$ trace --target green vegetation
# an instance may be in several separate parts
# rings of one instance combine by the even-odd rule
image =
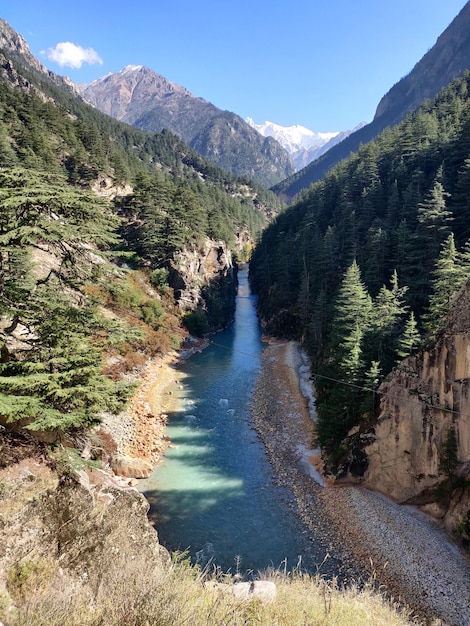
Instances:
[[[331,469],[337,471],[346,458],[350,447],[347,434],[354,425],[366,430],[374,416],[375,389],[400,359],[416,351],[423,338],[433,341],[443,324],[452,299],[469,275],[469,237],[468,208],[470,200],[470,77],[467,73],[393,129],[388,129],[341,163],[307,191],[266,229],[252,257],[250,268],[253,288],[259,293],[259,313],[266,322],[266,332],[302,339],[310,354],[317,377],[318,441],[328,455]]]
[[[253,239],[266,223],[266,214],[281,208],[274,195],[249,181],[227,174],[195,153],[169,131],[152,135],[118,122],[89,107],[64,85],[2,56],[9,69],[0,84],[0,420],[33,430],[64,430],[82,428],[98,420],[102,411],[120,412],[133,390],[125,374],[142,366],[147,358],[179,346],[183,335],[182,313],[175,308],[171,270],[173,256],[186,247],[196,246],[208,236],[233,246],[237,232],[249,232]],[[216,289],[205,294],[205,310],[195,314],[206,318],[205,332],[224,323],[231,316],[224,299],[233,303],[233,292]],[[122,197],[107,189],[121,185]]]
[[[113,383],[101,374],[101,353],[93,341],[100,328],[99,318],[90,303],[79,304],[66,294],[67,288],[71,292],[91,276],[92,264],[89,259],[89,245],[108,245],[117,241],[114,232],[116,222],[105,205],[91,193],[69,187],[59,174],[52,176],[16,168],[0,171],[0,316],[7,321],[0,328],[3,357],[0,366],[0,413],[9,421],[25,420],[31,429],[45,429],[77,427],[92,421],[103,408],[117,410],[128,394],[129,388],[122,384]],[[33,255],[39,256],[47,266],[39,276]]]

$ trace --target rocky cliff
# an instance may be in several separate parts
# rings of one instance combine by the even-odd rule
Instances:
[[[174,290],[176,299],[180,308],[184,311],[194,311],[199,308],[205,312],[210,329],[221,328],[229,322],[234,312],[236,287],[236,272],[233,264],[230,250],[223,241],[214,241],[207,238],[197,245],[178,251],[174,256],[171,262],[170,275],[170,284]]]
[[[381,410],[373,435],[373,440],[365,449],[369,464],[365,476],[366,485],[399,501],[426,505],[428,511],[442,518],[450,531],[459,526],[463,532],[469,523],[470,495],[469,483],[470,471],[470,280],[454,301],[446,326],[433,347],[403,361],[395,368],[390,377],[379,389],[381,396]]]
[[[58,466],[39,451],[37,445],[24,440],[13,441],[8,438],[0,443],[0,527],[3,531],[0,546],[0,620],[6,624],[15,623],[16,608],[21,607],[32,619],[22,623],[39,623],[39,615],[44,619],[41,623],[57,623],[62,613],[63,623],[76,624],[74,604],[115,601],[120,602],[119,593],[134,587],[138,578],[144,583],[141,573],[150,578],[168,569],[169,555],[159,543],[157,533],[147,519],[148,504],[144,497],[121,480],[102,470],[91,468],[79,470],[73,477],[57,458]],[[18,458],[18,452],[26,452],[26,458]],[[11,452],[17,459],[9,458]]]

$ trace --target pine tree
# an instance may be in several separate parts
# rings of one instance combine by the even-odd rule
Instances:
[[[369,368],[365,374],[364,379],[364,388],[363,399],[361,405],[361,413],[366,416],[373,415],[377,407],[377,396],[375,392],[379,385],[382,379],[381,367],[379,361],[372,361]]]
[[[77,289],[94,269],[89,256],[89,244],[106,245],[118,241],[114,233],[117,221],[110,215],[108,205],[89,192],[72,188],[60,177],[14,168],[0,171],[0,314],[8,321],[0,326],[0,340],[2,355],[0,366],[0,414],[9,421],[26,420],[30,429],[65,429],[89,423],[97,418],[99,412],[108,408],[116,409],[126,396],[126,386],[116,384],[102,374],[101,354],[95,341],[98,321],[94,311],[83,304],[84,298]],[[48,273],[39,277],[31,272],[30,252],[35,249],[48,253],[54,260]],[[74,304],[61,295],[65,286],[72,287],[76,296]],[[8,347],[19,343],[15,331],[21,329],[21,343],[11,355]]]
[[[443,324],[449,310],[451,300],[463,283],[467,275],[467,273],[459,262],[459,257],[455,245],[453,232],[451,233],[441,247],[441,252],[437,261],[435,269],[433,273],[432,288],[433,292],[429,300],[429,306],[428,311],[423,318],[424,326],[427,331],[432,334],[436,333]]]
[[[422,202],[418,206],[418,221],[421,227],[421,240],[424,247],[422,251],[425,256],[423,259],[425,266],[428,261],[432,262],[438,253],[440,245],[449,234],[453,219],[452,212],[447,209],[447,200],[450,194],[445,191],[441,181],[442,177],[442,167],[440,167],[434,181],[433,186]]]
[[[358,340],[359,334],[363,335],[367,329],[370,322],[372,303],[366,288],[362,281],[359,266],[354,260],[345,274],[336,299],[334,313],[331,328],[331,335],[330,348],[339,362],[348,360],[347,354],[350,350],[357,353]],[[351,336],[356,336],[355,340],[351,342]]]
[[[417,327],[417,325],[413,311],[412,310],[409,317],[406,322],[403,334],[399,339],[398,343],[397,354],[399,360],[408,357],[414,352],[421,342],[421,337]]]
[[[390,371],[395,361],[398,340],[402,329],[402,320],[408,308],[405,304],[404,297],[408,289],[407,287],[399,287],[397,273],[394,269],[390,282],[390,289],[383,285],[374,301],[372,309],[370,328],[366,338],[367,349],[367,356],[369,361],[375,360],[379,361],[386,372]]]
[[[359,267],[355,260],[345,273],[336,300],[331,327],[329,344],[325,355],[327,363],[321,370],[322,377],[317,383],[318,398],[317,402],[318,414],[318,442],[330,457],[333,465],[340,463],[341,452],[341,443],[351,428],[361,420],[361,394],[359,385],[362,381],[364,367],[363,354],[363,337],[369,326],[372,304],[371,299],[362,281]]]
[[[0,364],[0,412],[9,422],[26,419],[30,430],[68,429],[88,424],[98,419],[99,413],[105,410],[117,411],[130,393],[132,385],[115,383],[101,373],[101,353],[93,341],[98,322],[94,310],[90,307],[79,308],[70,305],[57,288],[57,284],[51,282],[36,290],[29,300],[29,310],[23,313],[25,328],[33,329],[32,333],[23,337],[23,356],[21,360],[9,360]]]

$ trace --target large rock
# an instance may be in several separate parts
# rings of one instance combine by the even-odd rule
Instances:
[[[0,591],[4,591],[13,571],[22,564],[35,564],[47,568],[45,576],[54,578],[59,593],[66,589],[75,590],[88,589],[92,598],[99,592],[112,598],[118,584],[132,584],[130,577],[143,570],[148,577],[167,568],[169,560],[168,552],[159,544],[158,536],[147,517],[149,505],[144,496],[121,480],[99,469],[82,470],[76,478],[66,474],[60,477],[41,459],[25,459],[19,464],[0,469],[0,480],[5,489],[0,494],[0,527],[2,534],[0,545]]]
[[[116,475],[128,478],[148,478],[151,474],[153,470],[153,466],[148,462],[142,459],[126,456],[119,456],[111,460],[111,468]]]

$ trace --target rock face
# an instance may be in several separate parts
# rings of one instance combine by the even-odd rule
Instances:
[[[232,260],[231,252],[223,241],[213,241],[206,238],[200,245],[185,249],[176,253],[171,263],[170,276],[170,283],[174,290],[178,304],[182,310],[193,311],[197,308],[205,309],[209,325],[213,329],[220,328],[227,324],[233,315],[236,286],[236,272]]]
[[[389,380],[380,387],[379,391],[382,395],[381,408],[373,440],[365,449],[369,464],[365,477],[366,485],[387,495],[400,502],[432,503],[436,499],[435,488],[447,478],[442,466],[448,452],[449,437],[455,432],[456,473],[463,479],[470,473],[470,280],[454,302],[444,331],[433,348],[406,359],[395,368]],[[461,489],[454,496],[454,500],[442,507],[435,505],[430,510],[439,516],[446,515],[446,524],[451,526],[467,515],[470,501],[470,494]]]
[[[28,458],[1,470],[2,491],[0,495],[0,527],[3,531],[0,546],[0,589],[4,601],[21,601],[20,592],[21,575],[31,574],[28,580],[32,585],[31,571],[42,572],[53,589],[70,589],[73,593],[82,590],[96,598],[100,594],[113,596],[119,578],[136,574],[132,567],[145,567],[146,576],[168,566],[169,555],[159,543],[157,533],[147,519],[148,503],[142,495],[122,481],[99,469],[82,470],[73,478],[64,475],[60,477],[42,460]]]

